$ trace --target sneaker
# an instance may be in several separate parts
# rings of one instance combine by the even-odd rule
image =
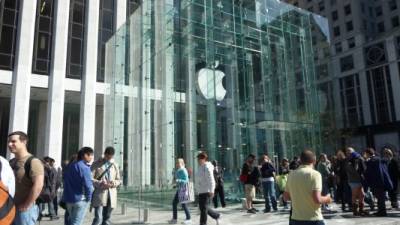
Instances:
[[[54,220],[58,220],[60,218],[57,216],[50,216],[50,220],[53,221]]]
[[[214,221],[216,221],[216,225],[218,225],[222,224],[221,221],[221,216]]]
[[[259,210],[255,208],[250,209],[254,211],[256,212],[259,212]]]
[[[186,220],[181,223],[187,225],[189,224],[192,224],[192,221],[190,220]]]
[[[252,210],[254,209],[250,209],[246,211],[248,212],[247,213],[257,214],[256,213],[256,211]]]
[[[384,211],[382,211],[372,214],[377,217],[386,217],[387,215],[388,214]]]
[[[177,220],[176,219],[172,219],[167,222],[170,224],[177,224]]]
[[[263,211],[264,213],[268,213],[272,211],[269,209],[264,209]]]

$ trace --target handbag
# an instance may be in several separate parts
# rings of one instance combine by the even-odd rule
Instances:
[[[180,204],[183,204],[193,202],[195,197],[194,194],[194,190],[193,183],[191,182],[190,182],[180,185],[178,192],[178,199]]]

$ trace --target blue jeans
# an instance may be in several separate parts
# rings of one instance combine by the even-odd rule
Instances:
[[[80,202],[72,203],[68,203],[66,204],[68,213],[68,225],[81,225],[85,216],[87,210],[88,202],[84,201],[78,201]]]
[[[302,221],[294,220],[290,220],[289,225],[325,225],[325,224],[323,220],[319,221]]]
[[[272,208],[275,210],[277,210],[277,205],[275,187],[275,182],[273,181],[264,181],[262,182],[264,195],[265,201],[265,209],[268,211],[272,210],[271,209],[271,202],[272,204]]]
[[[34,225],[36,222],[38,218],[39,214],[39,209],[37,205],[35,204],[34,204],[26,211],[22,212],[17,210],[17,211],[13,224],[16,225]]]
[[[177,206],[179,202],[178,197],[178,191],[177,191],[174,198],[173,202],[172,206],[173,204],[173,219],[177,219]],[[186,216],[186,220],[190,220],[191,218],[190,212],[186,204],[184,203],[182,204],[181,204]]]
[[[111,200],[109,197],[107,201],[107,206],[103,206],[95,207],[95,217],[92,223],[92,225],[110,225],[110,219],[113,208],[111,206]]]

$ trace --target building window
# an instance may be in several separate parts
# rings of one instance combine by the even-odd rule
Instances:
[[[374,124],[391,122],[396,120],[395,115],[392,89],[390,75],[389,66],[383,66],[367,71],[367,78],[369,94],[371,114],[372,119]]]
[[[50,73],[51,54],[53,22],[53,4],[53,0],[38,0],[37,3],[36,17],[35,34],[33,54],[32,68],[32,72],[40,74],[47,75]]]
[[[352,21],[348,21],[346,24],[346,29],[348,32],[353,30],[353,25]]]
[[[376,16],[381,16],[383,14],[382,9],[382,8],[383,7],[379,6],[375,8],[375,12]]]
[[[108,40],[112,37],[114,30],[115,25],[114,24],[114,0],[101,0],[100,3],[100,10],[99,31],[99,35],[98,44],[99,42],[98,51],[98,56],[97,77],[97,81],[101,81],[100,82],[104,81],[105,58],[105,45]]]
[[[350,37],[347,41],[349,50],[350,49],[351,49],[355,47],[356,46],[355,39],[353,36],[351,39]]]
[[[385,26],[383,21],[377,24],[377,29],[379,33],[381,33],[385,32]]]
[[[361,12],[364,13],[365,13],[365,5],[362,1],[361,3]]]
[[[334,11],[333,11],[331,15],[332,15],[332,20],[335,21],[338,19],[338,11],[336,10]]]
[[[349,4],[345,6],[344,9],[345,15],[350,15],[351,13],[351,5]]]
[[[336,0],[330,0],[330,4],[333,6],[334,5],[336,5]]]
[[[349,70],[354,69],[354,65],[353,56],[351,55],[347,55],[349,56],[346,56],[340,59],[341,72],[344,72]]]
[[[324,11],[325,10],[325,6],[324,1],[320,1],[318,5],[319,5],[319,9],[320,11]]]
[[[342,46],[341,42],[337,43],[335,45],[335,52],[337,53],[341,53],[342,51]]]
[[[356,75],[351,75],[340,79],[340,90],[342,110],[343,122],[345,127],[354,127],[359,126],[363,124],[363,116],[362,112],[363,112],[362,104],[360,87],[358,74],[354,74]]]
[[[367,47],[364,51],[365,51],[366,65],[369,66],[374,66],[385,63],[387,62],[386,57],[387,59],[386,54],[385,47],[384,43],[378,43]]]
[[[396,0],[391,0],[388,2],[389,8],[392,12],[393,11],[397,9],[397,4]]]
[[[84,45],[85,37],[84,33],[85,29],[85,23],[86,17],[85,13],[86,1],[84,0],[71,0],[70,5],[69,29],[68,32],[68,45],[67,60],[66,77],[76,79],[81,79],[84,65],[83,66]]]
[[[340,35],[340,26],[337,26],[333,28],[333,33],[335,37],[336,37]]]
[[[399,17],[397,16],[391,18],[392,27],[394,28],[399,26]]]
[[[19,0],[2,0],[0,3],[0,69],[13,70],[14,66],[15,57],[16,39],[18,22],[19,6]]]

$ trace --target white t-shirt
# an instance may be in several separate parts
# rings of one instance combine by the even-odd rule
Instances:
[[[2,166],[1,175],[1,179],[4,184],[9,189],[9,193],[13,198],[15,194],[15,179],[13,171],[9,163],[6,159],[1,156],[0,155],[0,159]]]

